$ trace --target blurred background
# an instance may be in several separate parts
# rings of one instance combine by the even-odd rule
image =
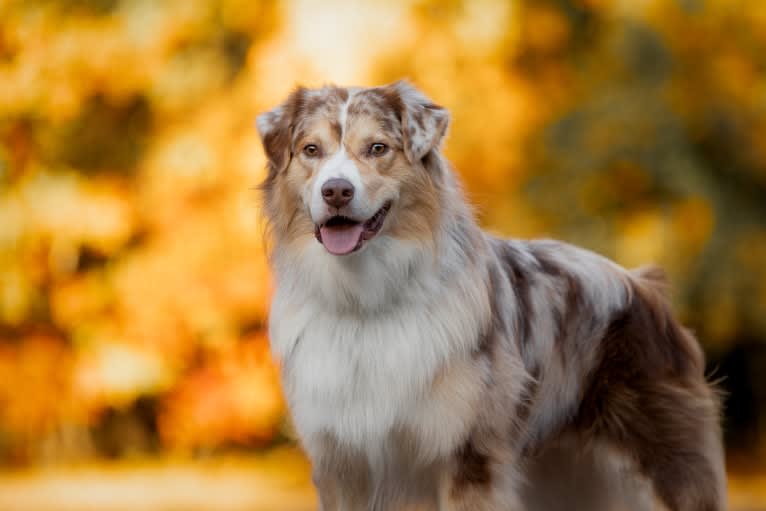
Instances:
[[[253,124],[256,114],[279,103],[296,84],[376,85],[407,77],[453,113],[446,151],[462,177],[484,227],[504,236],[561,238],[602,253],[627,266],[656,262],[668,269],[676,309],[707,350],[710,373],[727,392],[725,426],[733,508],[766,510],[766,383],[766,1],[724,0],[309,1],[181,0],[0,0],[0,509],[307,510],[315,505],[306,463],[293,443],[264,333],[271,287],[264,251],[263,224],[254,187],[264,177],[265,159]]]

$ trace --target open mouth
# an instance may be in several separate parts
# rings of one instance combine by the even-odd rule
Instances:
[[[316,226],[315,235],[318,241],[323,244],[328,251],[335,255],[345,255],[360,249],[365,242],[373,238],[381,229],[391,205],[390,201],[384,204],[372,217],[363,222],[341,215],[333,216],[322,224]]]

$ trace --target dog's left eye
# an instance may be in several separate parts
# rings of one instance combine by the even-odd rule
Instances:
[[[381,156],[387,152],[388,148],[385,144],[381,143],[373,143],[368,150],[368,154],[372,156]]]
[[[313,144],[307,144],[303,149],[303,153],[307,156],[311,158],[319,156],[320,152],[319,148],[317,145]]]

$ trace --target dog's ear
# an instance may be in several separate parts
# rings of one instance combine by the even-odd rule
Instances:
[[[399,81],[389,86],[390,90],[394,91],[399,100],[404,143],[405,154],[412,163],[421,161],[430,151],[438,148],[446,133],[449,122],[449,115],[446,109],[435,104],[429,99],[406,81]]]
[[[272,176],[288,167],[291,157],[291,141],[294,118],[304,96],[305,89],[297,88],[284,103],[269,111],[260,114],[255,121],[268,161],[269,175]]]

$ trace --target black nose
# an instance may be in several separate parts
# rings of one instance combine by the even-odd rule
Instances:
[[[324,201],[329,205],[336,208],[340,208],[348,204],[354,197],[354,187],[348,180],[340,178],[335,178],[329,180],[323,184],[321,190]]]

